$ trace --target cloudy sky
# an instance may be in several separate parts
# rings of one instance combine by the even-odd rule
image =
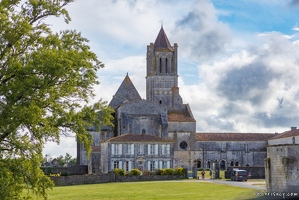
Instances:
[[[130,77],[142,98],[145,98],[146,47],[155,40],[162,24],[171,44],[178,43],[179,59],[179,81],[180,93],[184,102],[189,104],[197,121],[197,132],[261,132],[270,133],[287,131],[292,126],[299,126],[299,0],[199,0],[195,1],[180,0],[176,1],[164,0],[78,0],[67,7],[72,19],[71,23],[66,25],[62,19],[52,18],[48,21],[54,31],[69,29],[75,29],[90,41],[89,45],[101,61],[105,64],[105,68],[99,70],[98,75],[100,84],[94,88],[97,95],[93,102],[101,98],[109,102],[128,72]],[[76,143],[74,138],[61,138],[60,146],[49,142],[43,152],[55,156],[63,155],[67,152],[76,157]]]

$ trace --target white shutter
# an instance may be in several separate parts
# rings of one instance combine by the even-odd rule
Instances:
[[[150,161],[148,161],[148,169],[150,172]]]
[[[114,162],[112,160],[111,164],[111,168],[110,170],[111,172],[114,168]]]
[[[122,144],[119,144],[118,147],[118,152],[119,150],[118,155],[122,155]]]
[[[115,145],[114,147],[115,144],[111,144],[111,150],[112,148],[111,153],[113,156],[115,153],[114,149]]]
[[[170,168],[170,161],[167,161],[167,168]]]
[[[119,161],[119,169],[123,169],[122,162],[123,161]]]
[[[131,144],[131,155],[134,155],[134,144]]]
[[[128,161],[129,165],[128,167],[129,173],[131,171],[132,167],[132,161]]]
[[[162,169],[163,167],[163,161],[159,161],[159,169]]]
[[[167,144],[167,153],[165,154],[170,155],[170,144]]]
[[[150,155],[150,146],[152,145],[148,144],[148,155]]]
[[[161,145],[162,149],[162,155],[165,155],[165,145],[163,144]]]
[[[158,161],[155,161],[155,169],[156,169],[160,168],[158,166]]]
[[[155,147],[155,155],[158,155],[158,144],[156,144]]]

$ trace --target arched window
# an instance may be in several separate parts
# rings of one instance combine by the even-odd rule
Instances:
[[[234,166],[234,162],[232,160],[230,163],[230,166]]]
[[[207,168],[211,168],[211,165],[209,160],[207,163]]]
[[[146,130],[144,129],[142,129],[142,134],[146,134]]]
[[[201,161],[201,160],[197,160],[197,168],[201,168],[201,164],[202,166]]]
[[[159,104],[162,104],[162,100],[161,101],[160,99]]]
[[[239,166],[239,162],[237,160],[235,163],[235,166]]]
[[[223,159],[220,163],[220,168],[221,170],[225,170],[226,168],[226,163]]]

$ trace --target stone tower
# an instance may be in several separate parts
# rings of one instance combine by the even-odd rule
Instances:
[[[146,100],[159,104],[166,105],[169,111],[174,110],[180,110],[183,108],[182,99],[179,94],[178,82],[177,61],[177,46],[176,42],[172,47],[162,26],[154,43],[150,43],[147,47],[147,62],[146,85]]]

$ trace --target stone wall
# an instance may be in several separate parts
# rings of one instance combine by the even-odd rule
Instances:
[[[265,161],[266,178],[267,192],[286,192],[295,193],[293,192],[299,193],[299,160],[298,162],[299,154],[299,144],[289,145],[283,144],[285,145],[269,146],[267,148],[267,158]]]
[[[227,171],[225,171],[225,178],[230,178],[232,170],[236,168],[242,170],[247,170],[247,172],[251,172],[251,176],[247,178],[254,179],[265,179],[265,167],[262,166],[258,167],[252,167],[248,166],[250,167],[245,166],[241,167],[242,166],[238,167],[227,167]]]
[[[50,177],[53,181],[56,187],[57,186],[67,186],[71,185],[90,184],[105,183],[110,182],[114,182],[115,180],[115,174],[110,173],[112,174],[92,175],[94,174],[88,175],[82,175],[64,176]]]
[[[86,165],[77,165],[79,166],[65,167],[48,167],[42,168],[45,174],[50,174],[50,173],[54,174],[61,173],[69,173],[71,175],[83,175],[88,173],[88,166]]]
[[[81,184],[95,184],[99,183],[118,182],[125,182],[146,181],[152,181],[171,180],[184,179],[185,177],[186,176],[172,175],[158,175],[138,176],[116,176],[116,175],[112,173],[108,173],[108,174],[97,175],[91,174],[93,175],[82,175],[66,176],[54,177],[50,177],[53,181],[56,187],[57,186],[80,185]]]

